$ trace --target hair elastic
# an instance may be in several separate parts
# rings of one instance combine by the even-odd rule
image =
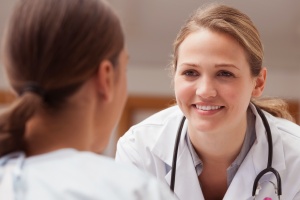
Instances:
[[[24,93],[28,92],[31,92],[36,94],[42,97],[43,99],[45,95],[45,92],[37,83],[31,82],[26,84],[25,85],[22,90],[21,89],[20,95],[21,97]]]

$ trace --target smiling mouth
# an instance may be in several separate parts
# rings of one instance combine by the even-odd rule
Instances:
[[[225,106],[207,106],[193,105],[198,109],[203,111],[207,111],[218,110],[224,107]]]

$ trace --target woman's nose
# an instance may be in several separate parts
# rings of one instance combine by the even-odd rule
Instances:
[[[217,95],[217,90],[216,90],[214,82],[209,78],[205,77],[202,77],[199,81],[198,85],[197,86],[196,95],[201,97],[202,98],[206,99],[210,98],[218,96]]]

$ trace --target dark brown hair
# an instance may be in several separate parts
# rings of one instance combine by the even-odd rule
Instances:
[[[52,110],[57,110],[64,104],[64,100],[73,93],[87,80],[96,73],[99,65],[102,60],[107,59],[111,61],[114,66],[117,66],[117,59],[124,46],[124,39],[121,25],[119,19],[107,3],[101,0],[19,0],[13,12],[6,30],[5,36],[3,42],[3,59],[11,86],[19,96],[12,106],[4,113],[0,117],[0,155],[17,150],[22,150],[24,146],[23,139],[27,120],[33,115],[38,108],[42,106]]]
[[[213,3],[214,4],[209,4],[196,10],[181,28],[173,45],[174,48],[173,59],[171,66],[173,70],[171,71],[176,71],[177,67],[178,51],[181,44],[188,35],[202,28],[227,34],[237,41],[243,48],[246,54],[252,76],[255,77],[259,75],[262,68],[263,56],[263,48],[258,30],[257,29],[249,17],[245,14],[234,8],[225,5]],[[283,100],[279,99],[264,98],[260,99],[251,99],[252,103],[267,111],[275,116],[285,118],[292,121],[295,121],[288,111],[287,103]]]

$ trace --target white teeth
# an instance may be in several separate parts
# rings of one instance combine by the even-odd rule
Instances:
[[[196,108],[202,110],[207,111],[212,110],[216,110],[221,108],[221,106],[202,106],[196,105]]]

